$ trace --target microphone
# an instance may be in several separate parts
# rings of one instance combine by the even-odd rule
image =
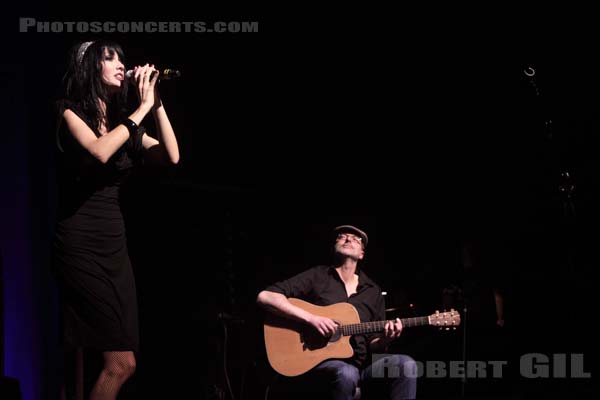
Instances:
[[[180,78],[181,74],[179,70],[171,69],[165,69],[160,70],[156,71],[159,73],[159,78],[165,80],[170,80],[176,78]],[[134,70],[129,70],[125,73],[125,77],[129,79],[133,79],[135,75],[135,74]]]

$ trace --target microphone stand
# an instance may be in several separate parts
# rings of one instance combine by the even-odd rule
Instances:
[[[575,205],[573,201],[576,188],[572,174],[570,174],[568,168],[565,167],[565,163],[559,152],[560,148],[560,143],[556,146],[556,139],[553,130],[553,122],[548,113],[548,108],[536,80],[536,70],[529,65],[523,72],[527,79],[529,84],[533,90],[543,115],[544,121],[544,127],[546,138],[550,143],[550,148],[552,159],[557,164],[559,169],[558,186],[558,190],[559,194],[562,198],[563,219],[568,223],[573,221],[576,216]]]
[[[463,331],[462,340],[462,357],[463,365],[466,372],[467,368],[467,338],[468,308],[466,296],[464,296],[464,281],[463,284],[463,306],[461,319],[461,323]],[[465,373],[461,380],[461,397],[465,397],[466,389],[467,378]]]
[[[445,300],[443,302],[447,309],[449,304],[458,309],[462,309],[461,321],[462,335],[461,341],[462,341],[461,357],[466,371],[467,355],[467,321],[469,308],[465,289],[466,287],[465,277],[464,274],[460,281],[451,285],[443,290],[443,296],[445,296]],[[466,389],[466,373],[461,379],[460,390],[460,397],[465,397]]]

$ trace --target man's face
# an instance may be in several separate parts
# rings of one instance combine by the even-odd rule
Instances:
[[[339,233],[336,239],[335,245],[335,249],[336,253],[344,256],[348,256],[356,260],[361,260],[364,256],[364,252],[362,238],[351,233]]]

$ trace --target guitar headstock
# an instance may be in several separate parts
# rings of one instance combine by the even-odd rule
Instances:
[[[456,326],[460,325],[460,315],[458,311],[452,309],[446,312],[441,312],[437,311],[433,314],[428,317],[431,325],[435,326],[449,330],[451,328],[455,329]]]

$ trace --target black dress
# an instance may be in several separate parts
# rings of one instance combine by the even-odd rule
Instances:
[[[127,248],[125,227],[121,201],[121,192],[132,169],[141,155],[141,138],[143,128],[116,152],[106,164],[99,162],[74,139],[63,122],[57,132],[58,146],[58,198],[59,209],[53,247],[53,270],[57,277],[60,291],[63,335],[66,346],[72,348],[80,347],[106,351],[137,351],[139,342],[136,286]],[[67,106],[85,121],[84,115],[75,106]],[[98,137],[99,132],[93,129]]]

